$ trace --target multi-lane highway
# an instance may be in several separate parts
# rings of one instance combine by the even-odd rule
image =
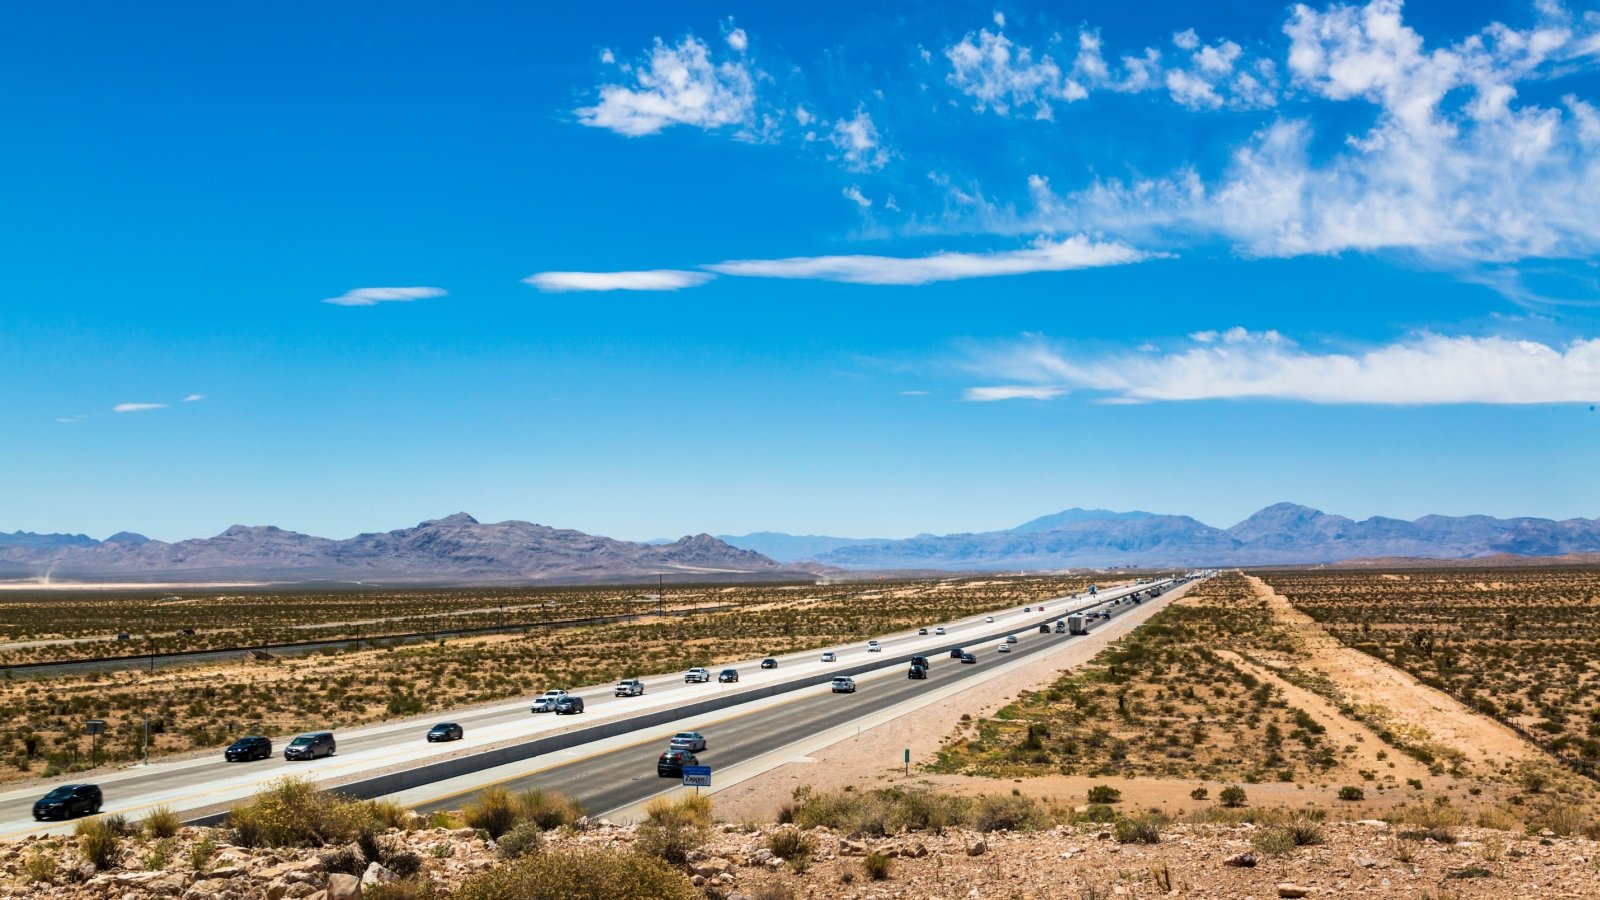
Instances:
[[[155,763],[92,778],[105,792],[105,812],[135,816],[160,804],[187,815],[246,799],[265,782],[285,774],[307,775],[330,787],[376,773],[461,757],[562,732],[825,673],[925,651],[935,662],[928,681],[906,679],[904,665],[889,666],[879,675],[857,676],[863,687],[857,695],[832,695],[826,687],[803,689],[715,713],[717,738],[705,760],[721,766],[792,742],[798,736],[894,705],[919,691],[933,690],[953,679],[978,677],[1007,656],[997,653],[993,637],[1013,629],[1021,641],[1009,656],[1017,659],[1070,639],[1067,635],[1037,634],[1038,623],[1064,618],[1069,611],[1104,605],[1135,590],[1147,591],[1153,585],[1132,585],[1098,594],[1058,598],[1024,613],[1018,607],[994,612],[992,624],[981,615],[946,624],[947,636],[921,635],[911,632],[881,637],[883,653],[868,653],[864,642],[836,648],[838,662],[822,663],[819,650],[780,656],[778,669],[760,670],[756,660],[729,664],[741,674],[740,684],[685,684],[680,671],[646,678],[644,696],[615,698],[609,684],[574,692],[585,699],[587,712],[579,716],[532,715],[526,700],[338,732],[338,756],[309,762],[287,762],[280,757],[284,739],[274,740],[275,757],[252,763],[225,763],[220,756]],[[579,746],[554,755],[532,781],[576,794],[593,810],[611,809],[661,789],[652,764],[662,742],[658,727],[602,742],[609,750],[590,752]],[[38,783],[0,793],[0,837],[51,830],[31,821],[31,802],[45,791]],[[465,726],[465,741],[428,745],[423,736],[430,723],[449,720]],[[966,666],[946,657],[954,645],[978,652],[980,664]],[[468,780],[477,787],[506,778],[492,769]],[[981,645],[967,646],[979,637],[989,639]]]

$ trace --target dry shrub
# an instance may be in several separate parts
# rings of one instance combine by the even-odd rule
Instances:
[[[890,876],[893,864],[892,858],[881,852],[873,851],[862,858],[863,871],[874,881],[887,880]]]
[[[1016,796],[984,795],[978,799],[973,814],[972,826],[981,832],[1000,831],[1027,831],[1044,829],[1054,824],[1049,814],[1030,797]]]
[[[766,846],[775,856],[786,861],[803,860],[809,859],[815,852],[815,842],[810,835],[797,828],[784,826],[773,831],[767,837]]]
[[[98,871],[103,871],[114,867],[120,857],[120,843],[121,837],[118,830],[101,818],[81,820],[75,828],[79,853]]]
[[[468,878],[451,896],[453,900],[621,900],[695,900],[705,895],[694,888],[683,874],[660,860],[640,854],[617,853],[597,850],[540,853]]]
[[[182,824],[180,817],[168,807],[163,805],[152,808],[142,821],[142,827],[146,834],[157,839],[170,838],[176,835]]]
[[[541,849],[543,841],[543,832],[539,826],[532,822],[521,822],[497,841],[497,850],[502,859],[513,860],[536,853]]]
[[[1507,831],[1522,831],[1525,827],[1522,819],[1509,809],[1499,806],[1490,806],[1480,809],[1476,823],[1477,827]]]
[[[1272,856],[1282,856],[1290,854],[1296,846],[1294,837],[1287,829],[1275,826],[1260,829],[1254,832],[1251,838],[1252,846],[1260,853]]]
[[[503,787],[495,786],[479,792],[475,798],[462,806],[461,813],[466,826],[486,832],[491,839],[497,839],[514,828],[518,820],[518,810],[509,791]]]
[[[1584,833],[1590,825],[1592,818],[1584,807],[1579,804],[1565,801],[1557,801],[1548,804],[1538,811],[1529,824],[1530,828],[1538,830],[1546,829],[1560,836],[1570,836]]]
[[[575,800],[559,793],[538,788],[532,788],[519,793],[515,798],[514,803],[518,820],[531,823],[544,830],[573,825],[585,815],[582,806]]]
[[[1124,844],[1136,843],[1155,844],[1160,842],[1160,827],[1162,823],[1162,818],[1150,813],[1138,816],[1121,818],[1116,821],[1113,827],[1113,836],[1117,842]]]
[[[363,887],[360,900],[433,900],[439,895],[430,881],[409,878],[387,883],[377,883]]]
[[[236,806],[228,813],[227,823],[233,834],[233,844],[246,847],[313,847],[350,841],[362,828],[370,826],[371,812],[368,804],[319,791],[310,780],[287,775],[270,783],[261,789],[250,803]]]
[[[36,851],[29,856],[22,864],[22,875],[26,882],[36,884],[53,884],[58,874],[58,866],[54,856]]]
[[[700,847],[708,840],[712,821],[710,796],[685,794],[676,800],[666,796],[659,796],[646,803],[645,820],[639,824],[636,833],[635,848],[644,854],[659,858],[673,864],[683,864],[691,851]]]

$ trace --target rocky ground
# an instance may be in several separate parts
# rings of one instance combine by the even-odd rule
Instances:
[[[1256,849],[1259,829],[1250,825],[1175,824],[1163,827],[1157,844],[1120,844],[1107,826],[1062,827],[1031,833],[953,831],[874,838],[840,835],[821,827],[806,833],[815,852],[808,866],[795,866],[778,859],[766,845],[776,827],[718,826],[684,868],[695,884],[713,898],[768,900],[787,898],[1133,898],[1169,895],[1224,898],[1321,897],[1600,897],[1599,845],[1592,840],[1460,828],[1451,843],[1401,833],[1382,821],[1322,825],[1323,842],[1275,855]],[[328,850],[252,850],[228,846],[221,832],[187,827],[165,842],[143,837],[124,838],[116,865],[100,872],[84,861],[72,839],[31,838],[0,847],[0,897],[142,900],[149,898],[241,900],[356,900],[395,876],[381,865],[369,864],[360,876],[329,871]],[[423,862],[418,878],[432,883],[442,895],[471,874],[499,864],[495,845],[471,829],[391,830],[382,838],[391,851],[415,853]],[[543,853],[571,847],[632,853],[636,828],[602,823],[547,833]],[[866,855],[875,852],[889,857],[887,877],[876,881],[867,874]]]

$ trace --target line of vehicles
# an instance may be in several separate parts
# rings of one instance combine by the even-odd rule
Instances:
[[[1117,606],[1134,605],[1159,596],[1167,589],[1211,573],[1192,573],[1165,584],[1155,584],[1106,603],[1097,609],[1075,612],[1051,624],[1041,623],[1039,633],[1085,635],[1096,621],[1111,619]],[[97,814],[104,803],[101,788],[92,784],[65,784],[57,786],[33,804],[33,817],[39,821]],[[676,733],[656,762],[659,777],[681,777],[684,766],[699,765],[696,753],[706,751],[706,738],[696,731]],[[285,760],[311,760],[335,756],[338,743],[330,730],[297,735],[282,749]],[[584,699],[563,689],[550,689],[533,699],[531,713],[583,714]],[[253,735],[234,740],[223,752],[227,762],[247,762],[272,758],[273,746],[269,737]],[[464,740],[464,728],[459,723],[445,722],[433,725],[424,736],[428,743]],[[643,696],[646,684],[636,677],[621,680],[613,690],[616,697]],[[926,680],[932,663],[927,655],[916,655],[909,660],[908,679]],[[831,693],[857,693],[855,678],[840,675],[831,680]],[[706,683],[712,679],[709,668],[693,667],[684,676],[685,683]],[[965,664],[976,664],[976,654],[957,646],[949,651],[949,657]],[[738,683],[739,671],[730,666],[717,674],[718,683]],[[1009,634],[996,646],[997,653],[1009,653],[1018,640],[1017,634]],[[837,663],[838,652],[830,650],[820,653],[821,663]],[[758,664],[762,670],[779,668],[777,658],[767,657]],[[866,652],[883,653],[882,641],[868,640]],[[1023,613],[1046,612],[1045,605],[1023,607]],[[931,634],[945,636],[946,626],[935,626]],[[918,628],[918,636],[929,636],[930,628]],[[983,621],[991,625],[996,619],[990,614]]]

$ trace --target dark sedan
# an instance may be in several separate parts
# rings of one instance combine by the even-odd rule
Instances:
[[[972,652],[963,652],[960,656],[960,663],[973,664],[977,662],[977,658]]]
[[[761,661],[760,666],[761,669],[776,669],[778,666],[778,661],[773,658],[766,658]]]
[[[273,753],[271,741],[265,736],[249,736],[237,740],[225,749],[225,760],[230,762],[237,761],[248,761],[264,759],[271,757]]]
[[[682,777],[684,766],[693,766],[699,764],[697,757],[692,753],[686,750],[669,749],[661,754],[658,759],[657,770],[659,777]]]
[[[460,740],[464,738],[464,730],[461,725],[454,723],[443,723],[433,726],[427,733],[426,738],[428,742],[444,742]]]
[[[34,820],[61,819],[68,819],[83,815],[91,815],[99,812],[102,804],[102,794],[99,786],[84,784],[68,784],[56,787],[35,803],[32,809]]]

